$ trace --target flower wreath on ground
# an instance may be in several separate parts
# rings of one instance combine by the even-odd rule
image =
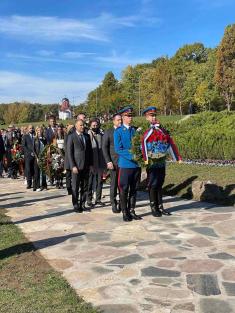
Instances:
[[[42,151],[39,156],[38,165],[39,163],[39,167],[49,178],[54,177],[60,174],[64,171],[64,154],[63,150],[59,149],[59,148],[52,144],[48,145],[46,145]]]
[[[160,125],[157,124],[145,129],[138,129],[135,135],[132,139],[132,145],[131,152],[135,161],[143,168],[147,168],[157,164],[160,165],[164,165],[170,153],[172,155],[171,139],[168,131]]]

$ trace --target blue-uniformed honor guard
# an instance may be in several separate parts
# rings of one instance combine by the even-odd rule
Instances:
[[[130,151],[132,143],[132,139],[136,132],[135,127],[131,126],[132,122],[133,109],[130,105],[120,110],[118,113],[121,114],[123,123],[120,127],[115,130],[114,135],[114,144],[115,150],[119,157],[118,161],[119,171],[118,182],[120,193],[120,201],[121,207],[123,214],[123,220],[127,222],[134,220],[132,219],[138,220],[142,217],[137,216],[135,212],[136,197],[137,189],[137,185],[140,179],[141,170],[137,162],[133,160],[133,156]]]
[[[143,158],[147,167],[147,177],[149,193],[150,200],[150,204],[153,216],[160,217],[162,214],[167,215],[171,214],[163,208],[162,193],[162,187],[164,182],[165,176],[166,157],[169,153],[174,161],[180,161],[181,157],[175,144],[172,139],[168,133],[160,124],[156,117],[157,107],[151,106],[144,109],[142,113],[150,124],[149,129],[144,133],[143,138],[141,143],[142,147],[142,152]]]

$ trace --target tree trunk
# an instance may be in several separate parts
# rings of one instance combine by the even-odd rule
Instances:
[[[179,106],[180,112],[181,117],[182,115],[182,105],[180,101],[180,108]]]
[[[231,97],[229,93],[227,91],[225,94],[225,100],[228,113],[229,111],[230,113],[231,107]]]

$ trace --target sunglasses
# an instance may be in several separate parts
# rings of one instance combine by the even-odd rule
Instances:
[[[125,114],[122,116],[133,117],[133,115],[131,114]]]

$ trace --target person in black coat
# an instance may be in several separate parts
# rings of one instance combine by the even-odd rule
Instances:
[[[84,133],[84,122],[81,120],[77,120],[75,125],[76,131],[70,134],[67,139],[67,143],[66,150],[70,169],[72,172],[72,200],[73,206],[75,211],[80,213],[86,209],[85,206],[86,197],[88,186],[89,172],[92,168],[93,163],[91,142],[89,135]],[[78,197],[80,193],[80,202],[78,205]]]
[[[43,131],[42,127],[36,127],[35,133],[34,144],[34,155],[35,153],[34,164],[33,183],[33,190],[36,191],[40,191],[44,189],[47,189],[46,176],[39,167],[38,161],[39,159],[40,154],[44,148],[46,144],[46,140],[43,136]]]
[[[71,195],[72,193],[72,173],[69,164],[69,162],[67,154],[67,144],[68,136],[74,132],[75,131],[75,127],[72,125],[68,125],[67,128],[64,138],[64,149],[65,153],[64,164],[64,168],[66,171],[66,186],[68,193],[68,195]]]
[[[32,186],[32,180],[34,173],[35,151],[34,153],[34,130],[32,125],[29,125],[28,128],[28,132],[23,138],[22,144],[24,152],[25,164],[25,171],[27,182],[27,189],[30,189]]]
[[[4,143],[1,132],[0,130],[0,177],[3,177],[3,159],[5,152],[5,148]]]
[[[110,187],[110,200],[112,207],[113,214],[114,213],[120,213],[120,209],[117,203],[116,196],[117,198],[118,184],[118,156],[115,151],[114,148],[114,130],[120,126],[122,121],[120,115],[116,113],[113,117],[113,127],[105,131],[103,138],[102,147],[104,157],[107,165],[107,169],[109,169],[110,173],[111,182]]]
[[[57,127],[56,122],[56,118],[53,116],[52,115],[49,119],[49,125],[47,129],[46,127],[45,135],[47,142],[47,144],[51,144],[53,140],[56,136]]]

